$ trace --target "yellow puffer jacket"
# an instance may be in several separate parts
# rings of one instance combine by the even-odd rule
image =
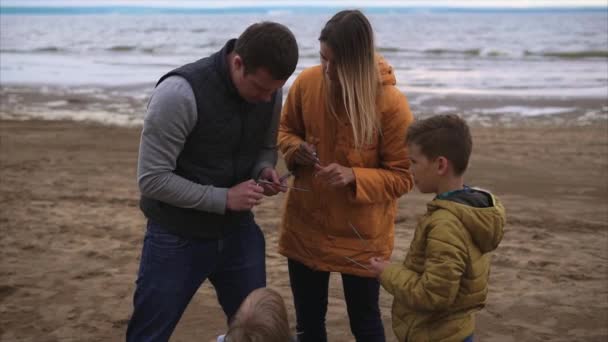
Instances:
[[[486,204],[479,207],[467,203],[467,198],[459,203],[452,200],[435,199],[428,204],[427,212],[421,219],[417,227],[409,251],[403,264],[394,264],[387,267],[381,275],[381,284],[394,298],[392,311],[393,329],[399,341],[425,342],[430,341],[462,341],[474,332],[474,318],[473,313],[483,307],[487,296],[490,267],[490,251],[496,249],[503,236],[503,227],[505,223],[505,211],[499,201],[489,193],[475,189],[469,197],[486,198]]]
[[[340,122],[327,111],[325,85],[321,67],[317,66],[304,70],[291,86],[282,114],[278,138],[279,146],[289,168],[295,172],[294,186],[313,190],[309,192],[293,191],[288,192],[280,233],[279,248],[280,253],[315,270],[339,272],[363,276],[373,276],[365,267],[372,256],[391,257],[394,241],[394,223],[397,199],[411,189],[413,184],[405,141],[406,128],[413,120],[406,98],[395,86],[396,81],[391,67],[380,58],[378,62],[382,78],[382,89],[376,102],[382,134],[378,135],[373,143],[356,150],[354,146],[352,128],[346,121]],[[334,163],[353,168],[355,176],[355,183],[343,188],[333,188],[313,177],[314,168],[294,165],[292,158],[294,152],[304,140],[315,146],[322,166]]]

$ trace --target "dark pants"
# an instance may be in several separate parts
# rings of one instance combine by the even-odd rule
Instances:
[[[296,328],[299,342],[322,342],[327,341],[325,318],[327,310],[329,279],[330,273],[315,271],[296,261],[288,259],[288,267],[296,314],[297,324]],[[344,292],[350,324],[351,331],[355,337],[357,342],[368,342],[386,341],[378,302],[380,285],[377,279],[361,277],[346,274],[342,274]]]
[[[265,259],[265,243],[263,234],[253,219],[238,228],[234,233],[222,239],[199,240],[182,238],[169,232],[157,224],[148,221],[134,297],[134,310],[127,331],[127,341],[168,341],[180,318],[191,299],[207,277],[214,286],[218,300],[228,319],[232,318],[247,295],[255,289],[266,286]]]

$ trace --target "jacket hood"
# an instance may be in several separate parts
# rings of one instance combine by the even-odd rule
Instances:
[[[506,222],[505,210],[499,200],[490,193],[479,189],[471,189],[471,191],[459,195],[457,199],[436,199],[428,204],[428,208],[429,212],[439,209],[443,209],[447,210],[457,217],[471,234],[473,240],[483,254],[495,250],[498,246],[504,235],[504,226]]]
[[[385,60],[383,56],[376,54],[376,61],[380,74],[382,85],[396,85],[396,78],[392,66]]]

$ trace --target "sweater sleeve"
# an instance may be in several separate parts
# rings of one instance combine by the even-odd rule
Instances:
[[[460,282],[466,266],[467,254],[464,232],[452,222],[444,221],[429,230],[425,258],[424,271],[420,274],[409,269],[404,265],[391,265],[386,268],[381,275],[381,283],[384,288],[395,297],[395,300],[416,311],[439,311],[447,309],[454,301],[459,290]]]
[[[139,150],[137,179],[140,191],[143,196],[158,200],[178,207],[189,208],[220,214],[224,214],[228,189],[194,183],[174,173],[179,155],[183,149],[186,139],[197,123],[197,112],[195,96],[189,83],[183,78],[179,76],[170,76],[156,87],[149,103],[144,121]]]
[[[380,166],[375,168],[354,167],[355,180],[353,201],[361,203],[375,203],[393,200],[410,191],[413,185],[413,178],[409,170],[410,164],[405,140],[406,132],[413,119],[405,96],[395,89],[390,89],[394,93],[392,104],[388,106],[382,116],[381,123],[382,130],[379,154]]]

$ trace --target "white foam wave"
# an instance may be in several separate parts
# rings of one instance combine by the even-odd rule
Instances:
[[[506,106],[502,107],[482,109],[475,110],[482,114],[519,114],[523,116],[535,116],[557,114],[561,114],[575,111],[577,108],[567,107],[544,107],[540,108],[538,107],[516,106]]]
[[[141,118],[125,115],[116,114],[105,111],[96,111],[92,110],[82,111],[58,110],[50,110],[44,107],[37,108],[33,107],[29,107],[26,111],[17,111],[11,114],[2,112],[0,112],[0,119],[23,120],[28,120],[35,119],[55,121],[66,120],[81,122],[92,122],[115,126],[128,127],[141,127],[143,123],[143,119]]]

